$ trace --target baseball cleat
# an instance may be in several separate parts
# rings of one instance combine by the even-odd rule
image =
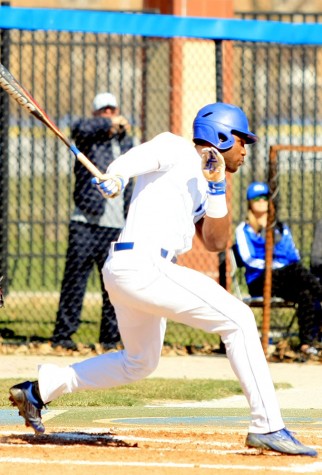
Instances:
[[[26,382],[12,386],[9,390],[10,395],[9,399],[12,403],[12,405],[17,407],[19,411],[19,415],[24,418],[26,427],[32,427],[37,435],[45,432],[45,428],[41,419],[41,409],[45,406],[40,397],[38,382],[34,382],[26,381]]]
[[[248,433],[245,445],[249,447],[262,449],[271,450],[285,454],[294,455],[305,455],[315,457],[319,454],[313,449],[302,444],[285,428],[278,431],[265,434]]]

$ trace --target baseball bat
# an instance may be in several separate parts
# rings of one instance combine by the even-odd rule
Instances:
[[[82,153],[78,149],[74,144],[72,144],[45,112],[37,103],[31,95],[12,75],[0,62],[0,86],[11,96],[15,99],[18,104],[24,108],[37,119],[47,126],[73,153],[78,160],[83,164],[94,177],[97,177],[101,181],[105,181],[108,177],[104,174]]]

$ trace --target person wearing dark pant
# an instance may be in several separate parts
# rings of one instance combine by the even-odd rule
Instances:
[[[319,330],[322,324],[321,304],[322,298],[322,285],[313,273],[302,265],[299,253],[295,245],[290,229],[285,223],[277,222],[274,229],[274,243],[272,269],[272,295],[298,304],[297,314],[298,320],[300,344],[300,350],[307,355],[318,355],[318,350],[314,345],[319,336]],[[236,229],[236,243],[239,255],[245,268],[245,277],[250,295],[254,297],[263,296],[265,273],[265,248],[269,189],[266,183],[254,182],[249,185],[247,192],[248,211],[246,220],[238,225]]]
[[[92,183],[92,176],[80,162],[76,160],[74,169],[75,175],[75,183],[74,196],[75,208],[71,217],[64,275],[61,288],[61,293],[54,331],[51,340],[53,349],[60,346],[66,349],[76,350],[77,346],[71,337],[78,329],[81,322],[81,314],[84,296],[89,276],[95,264],[99,271],[102,296],[102,315],[100,327],[99,340],[103,351],[115,348],[120,342],[120,338],[116,316],[103,282],[101,271],[108,254],[111,243],[117,240],[124,225],[132,192],[132,182],[126,194],[110,201],[103,198]],[[128,151],[133,145],[133,139],[128,133],[128,121],[120,114],[115,96],[107,92],[96,95],[93,102],[93,117],[80,119],[72,125],[72,137],[75,141],[76,145],[103,173],[107,168],[119,155]]]
[[[297,315],[299,323],[299,337],[302,345],[312,346],[312,340],[319,338],[319,328],[322,323],[318,321],[320,315],[318,311],[320,307],[319,303],[322,299],[322,290],[320,284],[313,274],[300,263],[297,262],[272,271],[272,295],[298,304]],[[264,286],[264,274],[257,278],[248,285],[248,289],[251,296],[257,296],[262,295]]]
[[[322,219],[316,223],[314,233],[312,246],[311,253],[311,258],[310,267],[311,271],[319,280],[322,284]]]
[[[63,279],[54,335],[59,335],[59,342],[65,342],[65,347],[71,339],[71,335],[77,331],[81,322],[80,318],[87,282],[94,265],[96,265],[99,271],[102,295],[102,314],[99,339],[100,343],[105,344],[107,350],[109,345],[112,347],[120,341],[120,337],[113,307],[109,299],[105,289],[101,272],[109,247],[107,244],[117,240],[120,230],[117,228],[108,228],[71,221],[69,228],[69,244],[66,259],[66,271]],[[73,350],[73,343],[71,340],[70,346]]]

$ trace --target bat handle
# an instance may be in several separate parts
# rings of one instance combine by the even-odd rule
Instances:
[[[98,178],[101,183],[107,179],[108,179],[108,175],[101,173],[99,169],[82,153],[79,150],[75,145],[70,145],[70,149],[74,154],[77,159],[82,163],[93,176]]]

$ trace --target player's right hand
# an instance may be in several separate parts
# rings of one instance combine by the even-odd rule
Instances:
[[[226,167],[224,157],[216,148],[212,147],[207,147],[202,149],[202,153],[201,157],[202,161],[202,170],[203,174],[208,182],[212,182],[217,183],[225,181],[225,171]]]
[[[114,176],[110,176],[104,181],[100,181],[96,176],[91,180],[93,184],[97,187],[98,190],[104,198],[114,198],[120,194],[124,190],[125,184],[125,180],[120,176],[116,175]]]

